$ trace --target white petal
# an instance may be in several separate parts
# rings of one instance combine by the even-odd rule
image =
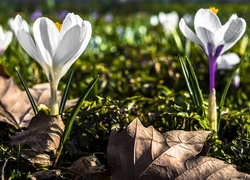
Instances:
[[[1,25],[0,28],[0,39],[3,39],[5,35],[4,31]]]
[[[20,15],[17,15],[15,19],[15,30],[17,38],[19,42],[23,48],[32,58],[38,62],[39,62],[39,57],[36,50],[36,46],[33,39],[32,38],[28,31],[23,27],[22,23],[22,19]]]
[[[5,34],[5,38],[3,42],[1,44],[2,48],[1,46],[1,49],[4,50],[8,47],[11,42],[13,37],[13,33],[11,31],[7,31]]]
[[[47,65],[52,67],[53,62],[52,64],[53,59],[52,59],[55,53],[59,40],[59,31],[55,25],[54,22],[47,18],[43,17],[42,18],[38,18],[35,22],[33,26],[33,31],[35,42],[36,42],[37,50],[38,51],[41,58],[40,60],[43,61],[45,61]]]
[[[201,45],[199,46],[203,46],[203,45],[201,41],[197,36],[186,24],[185,20],[182,18],[179,23],[179,27],[182,33],[186,38],[195,43]]]
[[[63,34],[69,29],[76,25],[82,26],[81,25],[83,21],[80,17],[81,16],[76,15],[73,13],[68,13],[63,22],[62,26],[61,31],[60,30],[61,35],[65,35]]]
[[[4,31],[1,25],[0,27],[0,52],[3,52],[8,46],[11,42],[13,35],[12,31]]]
[[[87,21],[83,21],[83,27],[80,27],[77,25],[66,32],[59,45],[56,54],[54,58],[54,67],[56,71],[60,71],[59,75],[60,74],[64,75],[70,67],[82,53],[85,49],[88,44],[91,37],[92,31],[91,24]]]
[[[201,42],[202,42],[202,47],[203,45],[206,54],[208,53],[207,50],[207,44],[210,43],[215,44],[213,43],[214,39],[214,35],[213,32],[212,32],[205,28],[201,27],[200,27],[196,29],[196,33],[200,35],[199,36],[197,35]]]
[[[159,20],[161,24],[162,24],[164,28],[167,32],[171,32],[176,29],[177,25],[178,27],[179,16],[177,12],[173,11],[169,13],[160,12],[159,15]]]
[[[201,27],[207,29],[209,31],[214,33],[222,26],[220,21],[217,15],[212,12],[211,10],[207,9],[202,9],[198,10],[195,16],[194,21],[195,30],[198,37],[200,38],[201,35],[198,33],[196,29]]]
[[[217,68],[220,69],[233,69],[235,65],[239,63],[240,61],[240,57],[235,53],[231,53],[233,52],[225,54],[224,54],[219,57],[216,62],[217,62]]]
[[[62,38],[60,42],[53,60],[53,66],[55,67],[66,64],[77,52],[80,48],[81,46],[80,39],[82,35],[82,32],[80,27],[76,25],[77,26],[75,26],[68,30]]]
[[[229,21],[234,20],[232,19],[237,19],[238,18],[237,14],[233,14],[230,18]]]
[[[223,37],[224,39],[225,45],[222,53],[226,51],[232,47],[243,35],[245,33],[246,27],[246,23],[244,19],[240,18],[233,20],[230,23],[228,28]]]

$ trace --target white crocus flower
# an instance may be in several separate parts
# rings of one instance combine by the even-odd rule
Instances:
[[[160,12],[158,18],[159,16],[159,20],[162,25],[167,33],[171,33],[176,30],[177,26],[178,26],[179,18],[178,13],[174,11],[173,11],[169,13]]]
[[[10,31],[4,31],[1,25],[0,27],[0,55],[5,51],[11,42],[13,37],[13,33]]]
[[[159,20],[163,27],[165,31],[166,36],[169,37],[171,35],[172,35],[176,43],[177,47],[180,52],[183,52],[184,50],[181,40],[178,33],[177,34],[177,29],[179,20],[179,16],[177,12],[175,11],[173,11],[169,13],[160,12],[158,16],[159,18]]]
[[[15,32],[18,40],[21,45],[26,52],[35,60],[42,66],[49,81],[51,88],[51,115],[58,115],[58,104],[57,102],[56,93],[59,81],[66,73],[71,66],[79,57],[83,52],[87,46],[90,40],[92,32],[92,28],[90,22],[81,19],[81,17],[73,13],[69,13],[65,18],[62,24],[56,23],[49,19],[45,17],[41,17],[36,20],[33,25],[33,37],[31,34],[24,26],[21,15],[17,15],[15,19]]]

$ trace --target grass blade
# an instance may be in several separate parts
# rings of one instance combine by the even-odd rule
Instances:
[[[30,102],[33,109],[35,116],[38,112],[38,109],[34,100],[25,82],[22,76],[18,70],[19,69],[15,68],[19,78],[25,90]]]
[[[74,74],[74,70],[72,70],[72,71],[69,78],[67,83],[66,86],[65,90],[63,94],[59,109],[59,114],[62,114],[63,111],[66,103],[69,91],[69,88],[71,84],[73,75]]]
[[[191,99],[193,103],[195,108],[196,108],[199,115],[203,116],[207,115],[206,114],[204,106],[204,102],[201,90],[199,86],[199,84],[193,68],[191,63],[187,57],[186,58],[186,63],[180,56],[179,59],[184,76],[187,84]]]
[[[79,99],[71,114],[69,119],[69,123],[67,124],[66,129],[63,136],[61,141],[61,145],[57,153],[57,155],[56,159],[54,163],[55,166],[61,154],[61,152],[64,146],[70,135],[73,125],[73,124],[78,113],[81,107],[83,102],[86,98],[91,90],[97,82],[97,81],[99,77],[98,75],[88,86],[83,93]]]

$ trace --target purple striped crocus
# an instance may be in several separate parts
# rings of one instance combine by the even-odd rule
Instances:
[[[209,97],[208,118],[210,123],[210,128],[217,133],[218,131],[217,113],[216,110],[217,106],[216,105],[215,76],[216,68],[216,62],[219,57],[226,51],[232,47],[242,36],[246,29],[246,23],[244,19],[238,18],[236,14],[233,14],[227,22],[223,26],[220,20],[217,15],[218,9],[214,8],[208,9],[199,9],[196,14],[194,18],[194,25],[195,33],[188,27],[184,19],[182,18],[179,23],[179,27],[184,36],[191,41],[199,45],[207,56],[209,63],[209,88],[210,92]]]
[[[180,30],[186,38],[195,43],[199,45],[207,56],[209,61],[210,83],[210,93],[215,87],[215,81],[216,61],[220,55],[229,49],[241,38],[244,33],[246,29],[246,23],[244,19],[238,18],[236,14],[233,14],[229,20],[223,25],[222,25],[218,16],[217,15],[218,10],[214,8],[208,9],[199,9],[194,18],[194,25],[195,33],[187,26],[185,20],[182,18],[179,23]]]

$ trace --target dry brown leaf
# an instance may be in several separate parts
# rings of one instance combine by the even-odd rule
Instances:
[[[0,122],[5,122],[11,124],[20,128],[27,127],[31,118],[34,116],[34,113],[29,100],[27,96],[25,91],[20,90],[20,89],[15,83],[12,77],[7,79],[1,76],[0,77],[0,85],[1,83],[0,90]],[[50,101],[50,93],[49,84],[48,83],[44,84],[37,85],[30,89],[30,92],[36,104],[44,104],[48,106]]]
[[[20,153],[22,157],[30,162],[33,166],[37,168],[41,168],[48,167],[52,165],[52,162],[50,160],[50,156],[48,154],[41,152],[35,151],[31,149],[21,149]]]
[[[0,90],[0,122],[4,122],[18,127],[20,128],[24,128],[28,127],[30,121],[33,116],[35,115],[33,111],[32,107],[25,91],[22,91],[15,83],[13,79],[14,78],[5,78],[1,76],[0,77],[0,85],[1,83]],[[49,107],[50,103],[50,88],[49,83],[41,83],[43,84],[38,84],[29,89],[30,92],[36,104],[36,105],[43,104]],[[73,106],[76,104],[76,100],[67,100],[65,108],[68,108]],[[60,92],[58,92],[58,100],[60,103],[61,95],[60,97]]]
[[[25,145],[27,145],[32,149],[36,151],[44,152],[48,152],[53,151],[55,155],[58,146],[59,147],[61,136],[63,135],[64,129],[64,124],[61,118],[61,116],[47,116],[43,111],[39,111],[39,113],[31,119],[29,126],[27,130],[21,132],[17,132],[14,136],[11,137],[10,145],[15,146],[17,146],[19,143],[22,148]]]
[[[162,134],[160,133],[151,126],[146,129],[137,117],[127,128],[127,129],[120,133],[112,132],[110,136],[107,153],[109,165],[113,168],[111,169],[112,175],[112,179],[122,179],[126,180],[135,179],[181,179],[221,179],[219,178],[233,179],[237,178],[244,179],[250,179],[250,175],[237,171],[233,165],[211,157],[199,156],[204,147],[204,142],[210,132],[208,131],[187,131],[175,130]]]

